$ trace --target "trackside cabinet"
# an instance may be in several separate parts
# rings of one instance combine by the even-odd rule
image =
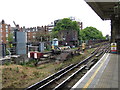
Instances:
[[[36,59],[40,59],[43,55],[43,53],[39,52],[35,52],[34,55],[35,60]]]
[[[36,52],[29,52],[28,54],[28,58],[34,58],[34,53]]]

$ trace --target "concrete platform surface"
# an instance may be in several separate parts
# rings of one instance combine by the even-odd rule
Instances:
[[[111,89],[109,88],[116,89],[120,89],[120,80],[118,78],[118,74],[119,70],[118,69],[118,65],[120,61],[118,61],[120,58],[119,59],[120,55],[116,54],[113,54],[107,53],[105,54],[104,54],[102,58],[86,73],[71,89],[72,90],[83,88],[104,88]]]

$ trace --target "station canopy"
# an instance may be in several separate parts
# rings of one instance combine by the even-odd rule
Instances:
[[[86,3],[98,14],[98,17],[99,15],[101,19],[106,20],[110,20],[111,16],[112,15],[116,14],[116,12],[115,12],[118,7],[120,6],[119,1],[120,3],[120,0],[85,0]],[[119,11],[120,13],[120,8],[119,7],[117,14]]]

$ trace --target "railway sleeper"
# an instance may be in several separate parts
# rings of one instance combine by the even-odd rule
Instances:
[[[25,89],[26,90],[35,90],[49,81],[53,79],[60,74],[70,68],[74,66],[74,64],[72,64],[66,67],[67,68],[62,69],[59,71],[53,74],[39,82],[38,82],[33,85],[32,85]]]
[[[53,89],[54,90],[58,90],[62,89],[63,90],[63,87],[66,86],[67,83],[71,81],[71,78],[72,80],[74,76],[83,70],[86,66],[82,66],[84,67],[79,68],[76,72],[71,75],[65,80]]]
[[[90,63],[89,63],[85,69],[88,70],[97,62],[92,62]]]
[[[93,67],[96,62],[93,62],[90,66],[89,69],[91,69],[92,65]]]
[[[103,52],[101,52],[97,54],[96,57],[98,58]]]
[[[84,75],[86,72],[87,71],[83,71],[82,74]]]

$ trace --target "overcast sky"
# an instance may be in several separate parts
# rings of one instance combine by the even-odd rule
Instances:
[[[7,24],[11,24],[11,26],[14,26],[13,21],[14,21],[22,27],[22,26],[29,27],[33,27],[38,26],[47,25],[54,21],[55,20],[64,18],[69,17],[75,17],[79,19],[79,20],[83,22],[83,28],[88,27],[86,26],[91,26],[95,27],[99,30],[102,31],[104,36],[107,34],[111,35],[110,34],[110,29],[111,29],[110,25],[110,21],[104,21],[88,6],[84,0],[0,0],[1,5],[0,6],[0,20],[4,19]]]

